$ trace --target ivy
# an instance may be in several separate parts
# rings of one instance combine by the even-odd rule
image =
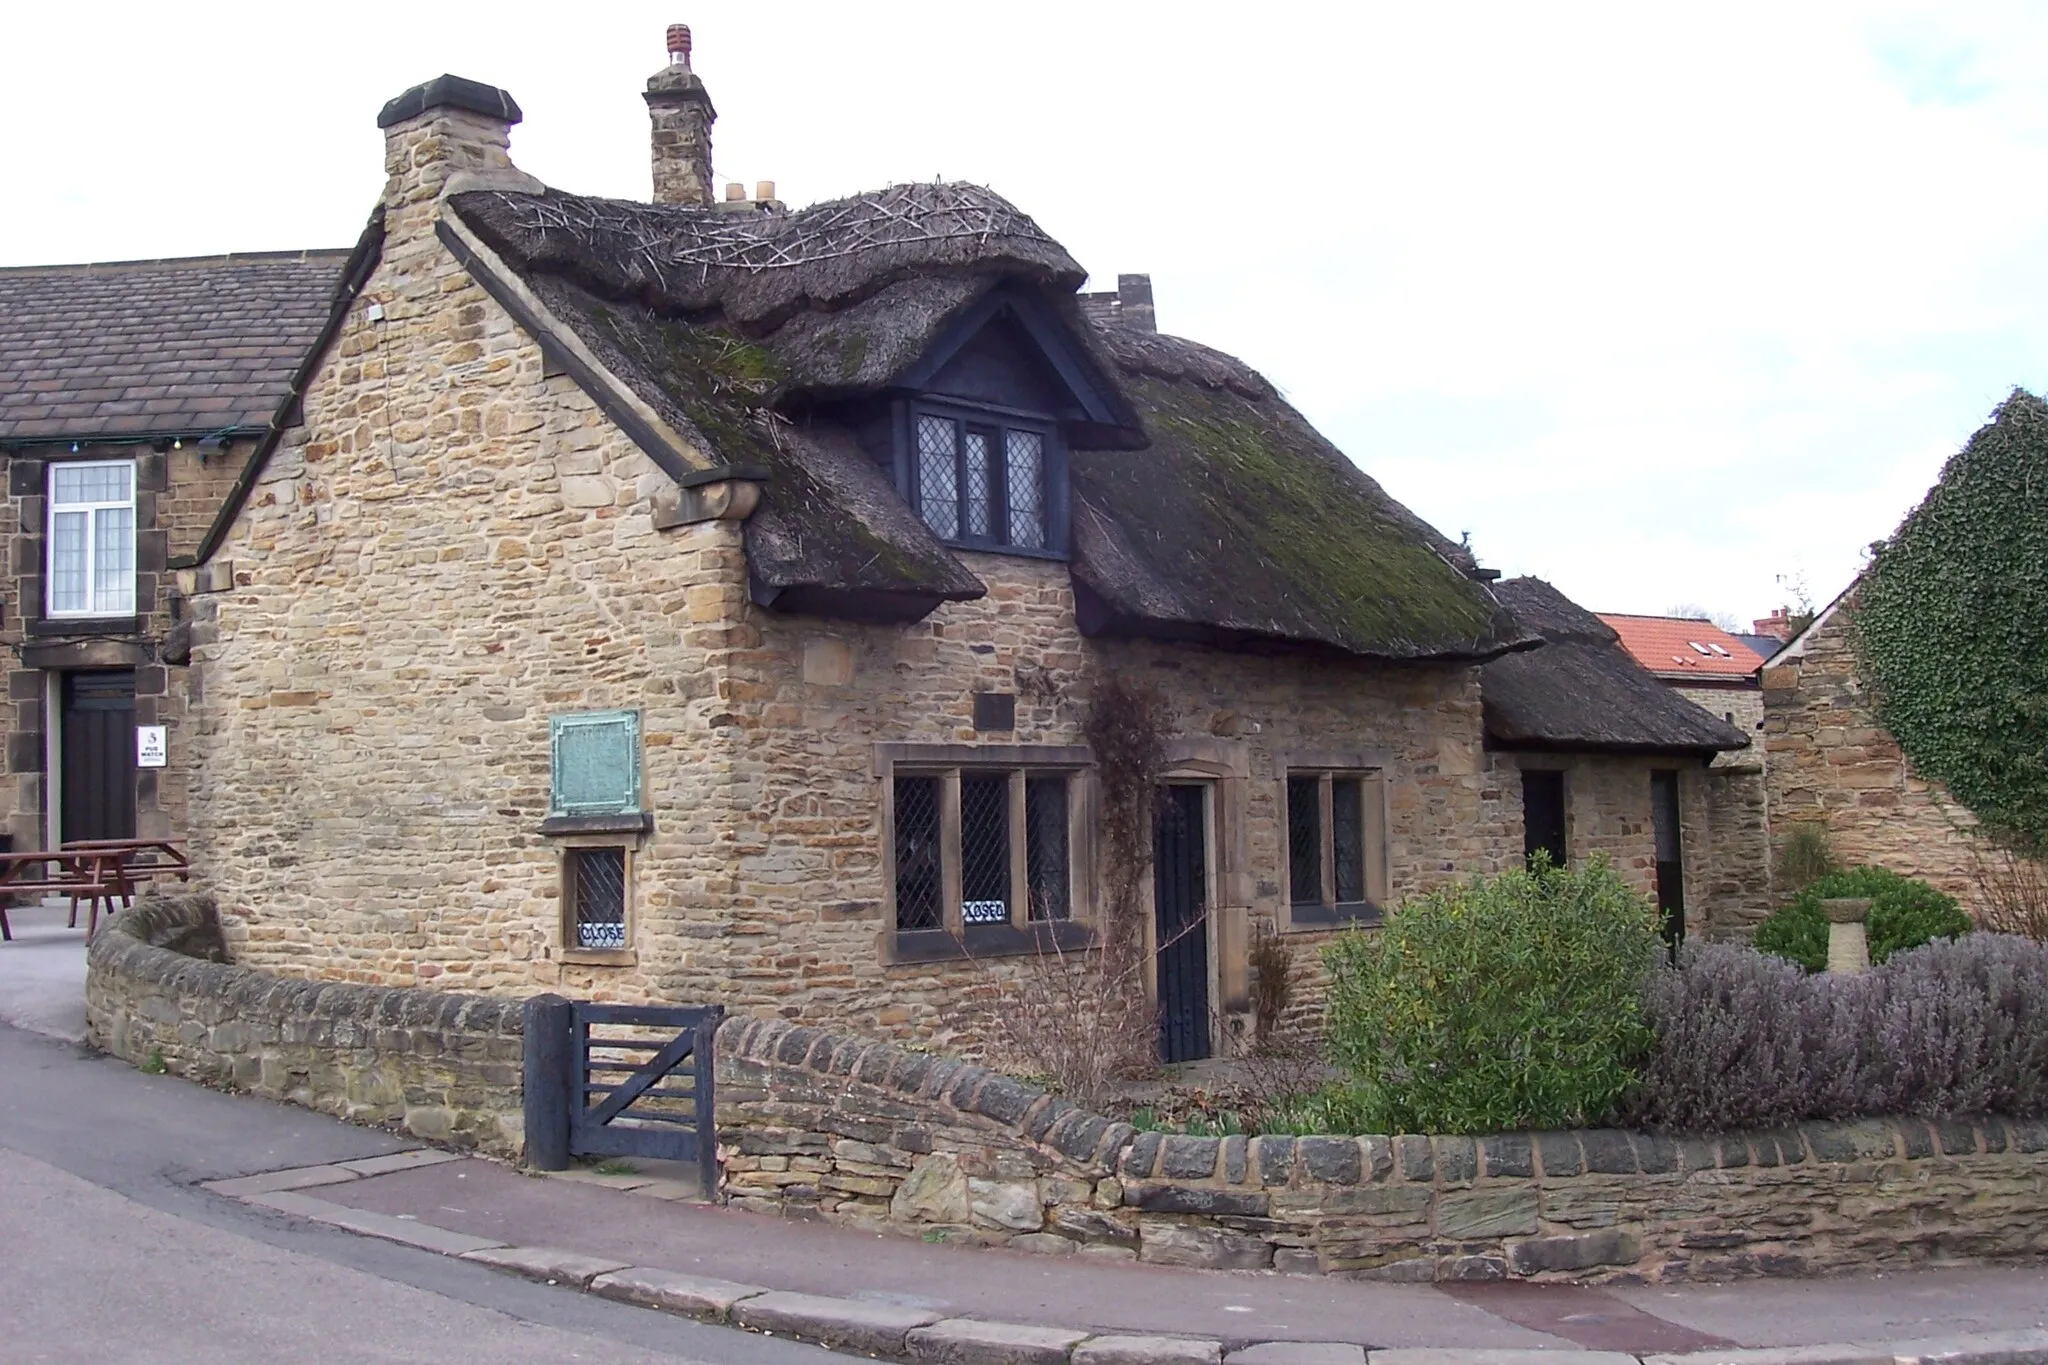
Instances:
[[[1889,540],[1878,545],[1853,602],[1853,636],[1879,722],[1894,736],[1919,775],[1939,782],[2000,842],[2029,855],[2048,853],[2048,403],[2016,390],[1944,469],[1941,479]]]

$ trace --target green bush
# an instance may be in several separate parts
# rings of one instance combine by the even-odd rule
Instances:
[[[1465,1133],[1584,1125],[1605,1119],[1630,1087],[1653,1038],[1642,1006],[1645,980],[1661,949],[1655,909],[1600,858],[1575,871],[1538,867],[1444,888],[1393,909],[1379,930],[1350,932],[1328,947],[1330,1050],[1351,1078],[1332,1098],[1351,1131]]]
[[[1879,867],[1865,866],[1826,875],[1805,887],[1787,906],[1772,915],[1758,927],[1754,942],[1758,949],[1790,960],[1815,973],[1825,969],[1829,929],[1820,903],[1826,899],[1855,897],[1873,900],[1867,928],[1872,965],[1883,963],[1894,954],[1940,938],[1961,936],[1974,927],[1952,898],[1926,883]]]

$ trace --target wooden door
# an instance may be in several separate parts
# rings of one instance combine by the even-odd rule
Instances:
[[[1522,772],[1522,787],[1525,829],[1525,857],[1532,859],[1539,852],[1547,853],[1551,866],[1560,868],[1568,865],[1565,789],[1565,774],[1559,771],[1530,769]]]
[[[124,839],[136,837],[136,745],[133,671],[73,672],[63,674],[61,732],[61,804],[58,836],[59,840]]]
[[[1196,1060],[1210,1055],[1209,944],[1207,913],[1207,855],[1204,821],[1204,789],[1196,785],[1171,785],[1159,787],[1155,802],[1154,882],[1156,929],[1156,981],[1160,1020],[1160,1058],[1169,1063]]]
[[[1683,942],[1685,931],[1685,908],[1683,888],[1683,862],[1679,792],[1679,775],[1676,771],[1658,770],[1651,773],[1651,787],[1657,899],[1665,937],[1674,959]]]

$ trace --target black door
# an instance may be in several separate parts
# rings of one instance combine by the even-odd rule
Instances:
[[[133,839],[136,826],[136,741],[134,711],[134,672],[66,672],[62,687],[60,840]]]
[[[1561,868],[1567,866],[1566,823],[1564,775],[1561,771],[1525,770],[1522,775],[1522,787],[1525,827],[1525,857],[1532,858],[1540,851],[1548,854],[1551,866]]]
[[[1206,878],[1203,790],[1200,786],[1176,785],[1159,787],[1155,804],[1154,886],[1157,941],[1157,992],[1160,1010],[1160,1058],[1169,1063],[1196,1060],[1210,1055]]]
[[[1683,889],[1683,869],[1678,772],[1659,769],[1651,773],[1651,789],[1656,868],[1657,900],[1663,923],[1663,932],[1674,958],[1683,941],[1685,913]]]

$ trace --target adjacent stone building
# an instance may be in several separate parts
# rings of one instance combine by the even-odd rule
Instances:
[[[171,604],[191,653],[169,676],[195,869],[221,897],[237,962],[297,974],[511,993],[550,989],[601,999],[705,1000],[973,1049],[988,1033],[971,1005],[1039,956],[1099,942],[1107,885],[1121,867],[1146,868],[1143,932],[1166,1058],[1202,1057],[1232,1036],[1254,933],[1277,933],[1307,969],[1329,934],[1442,881],[1515,865],[1532,845],[1528,774],[1562,773],[1553,813],[1569,859],[1604,851],[1693,930],[1718,932],[1748,892],[1714,868],[1741,847],[1752,812],[1722,798],[1705,762],[1743,737],[1654,684],[1584,614],[1543,585],[1505,585],[1391,499],[1239,361],[1156,331],[1149,281],[1126,275],[1114,294],[1077,294],[1084,270],[1017,207],[971,184],[906,184],[792,213],[768,192],[711,202],[710,100],[674,30],[670,65],[649,82],[656,203],[602,200],[546,188],[510,162],[511,96],[452,76],[407,91],[383,109],[388,187],[353,253],[321,258],[328,282],[286,386],[194,544]],[[1100,819],[1106,779],[1089,732],[1116,693],[1159,698],[1165,770],[1150,840],[1110,848]],[[1660,827],[1685,851],[1659,857]]]
[[[1893,737],[1878,723],[1869,704],[1853,642],[1855,588],[1853,584],[1778,653],[1763,673],[1770,813],[1774,843],[1779,848],[1801,823],[1823,830],[1835,858],[1847,866],[1872,864],[1929,881],[1980,915],[1984,909],[1982,882],[1988,850],[1974,834],[1975,819],[1939,786],[1916,775]]]
[[[292,393],[293,379],[326,319],[348,253],[318,251],[0,270],[0,453],[12,552],[0,586],[0,638],[16,656],[0,707],[8,780],[0,785],[0,828],[18,849],[44,848],[68,839],[162,837],[181,832],[189,757],[183,725],[185,688],[170,686],[168,670],[186,661],[182,609],[168,571],[201,555],[203,537],[236,478]],[[137,766],[137,727],[152,739],[146,759],[166,766]]]

